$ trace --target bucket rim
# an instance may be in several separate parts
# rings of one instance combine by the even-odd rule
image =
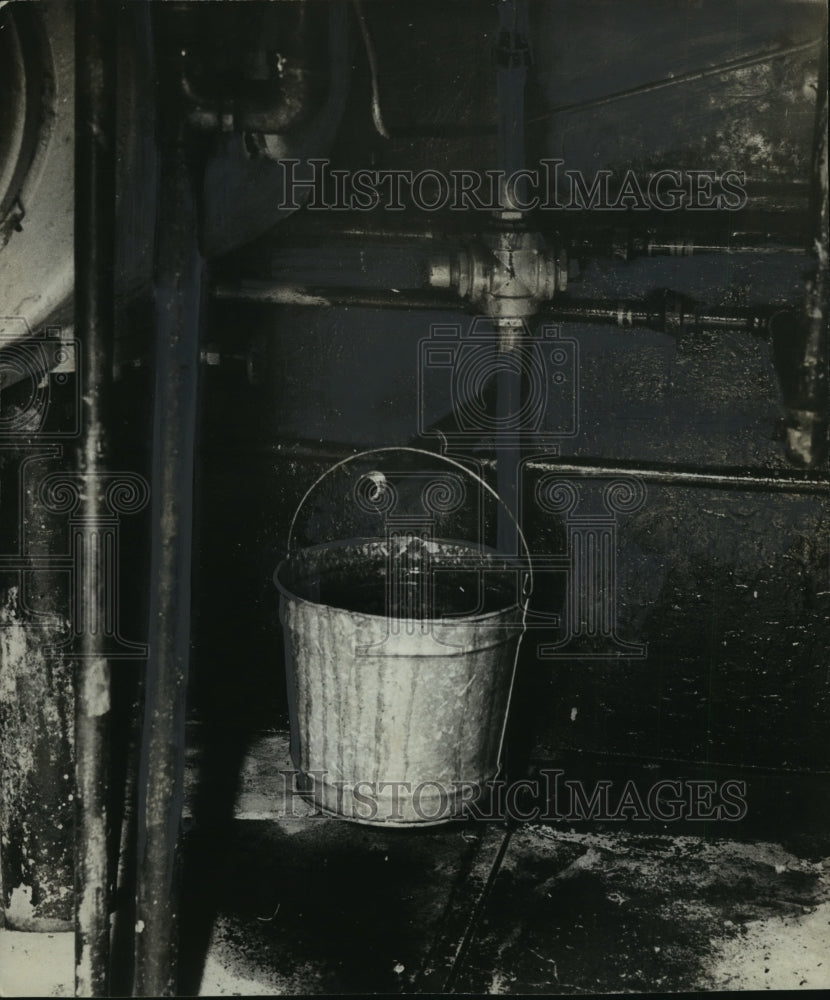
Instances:
[[[314,544],[297,550],[281,559],[273,574],[273,581],[281,597],[293,602],[319,608],[325,608],[380,621],[385,620],[387,616],[368,612],[356,612],[300,596],[292,591],[280,578],[281,571],[291,563],[292,559],[304,553],[317,551],[353,548],[371,543],[380,544],[388,542],[384,536],[358,537]],[[523,600],[516,600],[498,609],[474,615],[458,616],[454,618],[420,618],[411,620],[452,628],[454,622],[473,624],[494,619],[514,609],[525,611],[530,595],[526,595]],[[517,571],[525,570],[517,556],[508,556],[492,547],[460,539],[435,538],[429,541],[439,545],[451,545],[465,547],[484,556],[494,557],[508,564],[512,563]]]

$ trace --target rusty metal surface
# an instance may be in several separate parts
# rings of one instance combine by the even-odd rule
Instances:
[[[4,590],[0,613],[0,678],[0,728],[2,732],[0,819],[3,841],[0,855],[3,917],[6,927],[28,931],[55,931],[73,928],[73,856],[71,838],[73,815],[73,765],[71,721],[74,705],[72,690],[73,664],[69,658],[44,652],[44,646],[61,642],[66,624],[45,629],[20,606],[17,586]]]
[[[42,438],[70,426],[75,415],[76,385],[73,376],[54,377],[43,394],[32,393],[32,381],[41,382],[38,367],[3,393],[4,439],[0,448],[0,598],[0,808],[0,924],[38,929],[73,926],[74,711],[73,664],[66,642],[71,632],[66,531],[63,519],[43,509],[38,489],[44,476],[57,468],[67,470],[67,458]]]
[[[35,505],[5,500],[2,521],[3,553],[22,549],[23,543],[34,560],[45,557],[45,565],[38,573],[2,572],[0,591],[0,795],[0,922],[13,929],[48,931],[73,929],[74,712],[73,663],[64,644],[70,625],[67,615],[68,593],[66,574],[48,570],[49,553],[60,552],[64,542],[62,526],[42,516]],[[15,452],[5,449],[0,462],[4,485],[21,479],[26,461],[25,447]]]

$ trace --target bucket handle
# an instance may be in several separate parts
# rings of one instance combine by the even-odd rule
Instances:
[[[326,477],[340,468],[354,461],[377,455],[395,452],[405,452],[443,461],[471,477],[502,506],[517,532],[523,548],[527,566],[526,584],[523,588],[523,595],[526,602],[533,590],[533,572],[530,551],[524,534],[515,516],[495,490],[487,482],[474,472],[459,462],[449,457],[422,449],[405,446],[386,446],[359,452],[340,460],[320,474],[307,490],[299,502],[290,523],[287,542],[287,557],[291,556],[297,519],[304,504],[317,487]]]

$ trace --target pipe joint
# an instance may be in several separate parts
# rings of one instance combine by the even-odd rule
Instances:
[[[497,319],[526,318],[536,313],[541,305],[566,289],[568,277],[568,260],[563,249],[547,245],[539,233],[515,229],[505,229],[483,234],[476,243],[430,261],[428,281],[431,287],[453,290],[480,312]]]

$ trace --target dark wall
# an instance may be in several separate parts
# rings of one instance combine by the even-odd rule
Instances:
[[[823,769],[829,765],[826,734],[830,683],[825,656],[830,640],[827,497],[772,489],[681,487],[646,481],[640,509],[616,517],[616,634],[621,640],[645,645],[645,656],[581,659],[586,651],[603,653],[592,640],[551,661],[539,657],[537,645],[562,638],[561,626],[530,633],[523,670],[534,695],[530,720],[537,755],[573,749],[618,755],[781,768]],[[419,429],[447,420],[451,406],[444,387],[419,365],[419,346],[436,322],[472,322],[464,313],[216,304],[211,312],[209,337],[242,356],[254,344],[255,386],[239,360],[204,370],[201,464],[197,480],[199,547],[193,707],[259,725],[284,723],[280,637],[271,575],[285,545],[287,524],[302,493],[327,466],[354,449],[416,442],[435,449],[438,439],[419,437]],[[806,217],[817,49],[803,47],[820,36],[821,7],[806,3],[633,3],[532,4],[534,59],[528,90],[531,157],[561,155],[572,168],[745,169],[752,211],[771,211],[780,231],[797,230]],[[535,452],[604,460],[785,472],[781,397],[770,343],[741,333],[667,334],[567,324],[559,332],[576,344],[577,434],[538,443]],[[368,120],[368,84],[360,64],[337,154],[340,163],[441,169],[494,166],[494,12],[487,4],[369,4],[391,142],[372,135]],[[591,262],[570,291],[580,297],[638,297],[667,286],[710,305],[801,304],[809,258],[792,254]],[[279,230],[258,249],[260,265],[291,280],[311,271],[320,283],[410,288],[423,270],[423,252],[335,244],[298,252]],[[534,552],[565,554],[568,518],[534,508],[528,499],[524,518]],[[686,73],[694,80],[552,117],[543,109],[588,101]],[[573,476],[587,511],[597,511],[604,481]],[[561,577],[543,582],[539,601],[559,613],[566,595]],[[555,433],[572,399],[550,394],[544,426]],[[744,65],[755,53],[802,46],[785,58]],[[445,219],[449,228],[481,228],[481,218]],[[425,219],[391,212],[382,224],[400,226]],[[528,468],[521,489],[531,499],[540,471]],[[541,222],[573,231],[581,225],[572,217]],[[479,458],[494,457],[486,440],[475,449]],[[724,73],[709,73],[713,65],[740,62]],[[639,221],[614,215],[608,226]],[[336,534],[339,511],[331,508],[331,529]],[[419,384],[425,409],[419,425]],[[291,223],[302,233],[302,212]]]

